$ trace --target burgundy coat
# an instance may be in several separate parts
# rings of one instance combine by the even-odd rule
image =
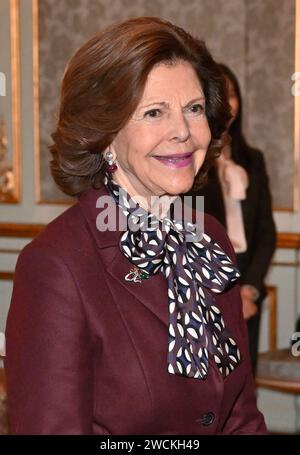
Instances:
[[[214,362],[210,361],[208,379],[200,380],[167,373],[168,311],[166,280],[161,273],[140,283],[126,282],[124,278],[132,266],[119,250],[120,232],[99,232],[96,227],[96,217],[99,213],[95,200],[107,190],[89,190],[78,202],[47,226],[46,230],[23,250],[18,260],[12,300],[6,328],[7,356],[5,364],[7,377],[9,414],[12,433],[20,434],[154,434],[159,435],[192,434],[253,434],[266,432],[263,418],[257,409],[249,363],[246,334],[238,285],[216,297],[216,304],[222,312],[227,328],[241,350],[243,361],[226,379],[222,378]],[[233,258],[233,251],[224,230],[214,218],[207,216],[205,220],[205,231]]]

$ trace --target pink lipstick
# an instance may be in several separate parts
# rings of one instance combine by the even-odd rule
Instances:
[[[192,153],[183,153],[181,154],[173,154],[165,156],[154,156],[154,158],[161,162],[163,164],[169,167],[174,168],[180,168],[188,166],[192,164]]]

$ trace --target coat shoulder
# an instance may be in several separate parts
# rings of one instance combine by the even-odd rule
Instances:
[[[86,233],[85,221],[79,208],[78,202],[76,203],[48,224],[42,232],[29,243],[26,246],[23,250],[22,253],[38,250],[49,251],[54,250],[58,255],[63,256],[77,246],[81,244],[83,238],[87,238]]]
[[[260,169],[260,170],[265,168],[265,160],[263,152],[261,150],[254,148],[250,148],[248,152],[248,155],[250,159],[251,166],[256,168]]]

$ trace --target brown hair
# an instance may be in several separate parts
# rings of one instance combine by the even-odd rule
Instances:
[[[54,143],[50,148],[52,155],[51,170],[54,180],[65,193],[72,196],[77,196],[92,187],[97,187],[104,177],[103,153],[113,140],[115,136],[126,124],[134,112],[141,98],[148,74],[157,63],[175,63],[179,60],[187,61],[193,66],[201,83],[206,99],[206,114],[213,139],[197,180],[201,182],[206,174],[215,155],[214,141],[220,138],[230,117],[224,80],[217,65],[208,51],[203,41],[196,39],[179,27],[158,18],[141,17],[114,24],[94,36],[77,51],[70,61],[66,69],[62,84],[59,117],[56,129],[52,136]]]

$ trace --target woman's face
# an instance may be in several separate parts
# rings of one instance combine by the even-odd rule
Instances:
[[[182,61],[172,65],[159,64],[153,68],[149,74],[142,97],[137,108],[129,122],[116,136],[111,146],[112,152],[116,155],[118,168],[114,175],[115,180],[128,191],[131,196],[138,195],[148,198],[153,195],[176,195],[188,191],[192,186],[195,176],[203,163],[211,137],[210,131],[205,113],[205,97],[200,83],[194,70],[190,64]]]
[[[233,123],[238,114],[239,110],[239,101],[235,90],[233,85],[231,81],[226,77],[226,81],[227,91],[228,101],[231,108],[231,114],[232,116],[229,122],[228,127]]]

